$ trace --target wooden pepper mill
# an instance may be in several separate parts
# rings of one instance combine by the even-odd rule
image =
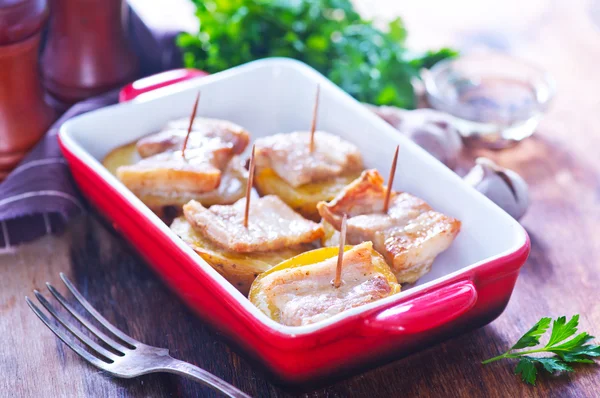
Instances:
[[[42,57],[42,67],[43,81],[46,88],[54,97],[65,103],[70,104],[101,93],[129,82],[137,76],[138,60],[128,41],[127,33],[128,7],[124,0],[49,0],[50,8],[50,19],[47,39]]]
[[[44,93],[39,74],[38,56],[41,32],[48,15],[47,0],[0,0],[0,181],[4,179],[43,135],[55,118],[54,110],[44,101]]]

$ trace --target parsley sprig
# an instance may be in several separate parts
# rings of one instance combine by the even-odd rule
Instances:
[[[574,371],[569,363],[594,363],[593,358],[600,357],[600,345],[586,344],[595,338],[586,332],[576,334],[579,321],[579,315],[575,315],[567,322],[565,315],[553,321],[551,318],[543,318],[539,321],[505,353],[482,362],[484,365],[498,360],[510,358],[520,358],[515,370],[515,374],[520,374],[522,380],[530,384],[535,385],[538,369],[535,364],[540,364],[544,370],[550,373],[561,372],[570,372]],[[551,321],[552,327],[550,338],[546,345],[534,349],[519,351],[514,351],[530,347],[534,347],[540,345],[540,339],[550,327]],[[546,353],[555,354],[552,356],[530,356],[539,353]]]
[[[381,29],[381,24],[364,18],[357,12],[351,0],[192,0],[197,7],[196,14],[199,21],[199,32],[192,34],[184,33],[178,37],[178,45],[183,49],[185,65],[212,73],[257,59],[268,57],[289,57],[305,62],[322,73],[359,101],[379,105],[390,105],[406,108],[414,108],[418,103],[411,81],[419,78],[420,68],[429,68],[440,60],[456,56],[458,52],[447,48],[420,53],[409,50],[406,43],[407,31],[401,19],[397,18],[389,22],[387,27]]]

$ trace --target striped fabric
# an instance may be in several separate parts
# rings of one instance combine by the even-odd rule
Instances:
[[[61,154],[57,139],[57,135],[60,125],[72,117],[117,102],[118,89],[75,104],[52,125],[47,134],[0,185],[0,253],[12,250],[21,243],[28,242],[47,234],[61,232],[72,218],[86,210],[85,201],[79,194],[72,180],[66,163]],[[135,13],[130,12],[130,38],[140,59],[142,76],[173,68],[179,67],[181,57],[174,43],[177,32],[163,32],[151,31]]]

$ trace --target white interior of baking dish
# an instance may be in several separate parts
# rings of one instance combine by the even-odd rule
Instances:
[[[523,228],[512,218],[486,198],[463,182],[458,176],[419,147],[403,136],[313,69],[299,62],[286,59],[268,59],[254,62],[213,75],[184,82],[144,94],[134,101],[109,107],[77,117],[62,126],[60,133],[64,143],[79,157],[91,166],[138,207],[172,239],[216,279],[250,311],[270,326],[282,332],[297,334],[310,332],[350,315],[397,300],[407,292],[412,293],[442,280],[461,270],[516,251],[525,244],[526,238]],[[336,134],[357,145],[361,150],[367,167],[379,169],[386,177],[396,145],[400,143],[400,153],[394,186],[396,190],[407,191],[424,199],[435,209],[462,220],[462,229],[453,245],[436,259],[431,272],[404,292],[372,304],[354,309],[316,324],[299,327],[288,327],[277,324],[261,313],[231,285],[182,242],[144,205],[101,165],[101,160],[110,150],[159,130],[167,121],[189,115],[197,92],[202,91],[197,115],[231,120],[249,130],[253,139],[277,133],[309,129],[315,91],[318,83],[321,87],[318,129]]]

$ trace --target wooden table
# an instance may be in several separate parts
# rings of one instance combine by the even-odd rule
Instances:
[[[483,46],[508,50],[546,67],[556,78],[559,94],[536,136],[514,149],[492,155],[498,162],[521,173],[530,184],[533,206],[522,221],[532,239],[532,252],[505,312],[490,325],[433,347],[418,354],[306,395],[339,397],[358,396],[478,396],[494,397],[517,396],[574,396],[587,397],[600,396],[600,372],[596,366],[578,366],[576,374],[540,377],[536,388],[523,384],[512,372],[515,363],[501,362],[483,366],[479,362],[504,350],[541,317],[581,313],[581,328],[600,336],[600,245],[597,238],[600,231],[600,134],[598,89],[600,85],[600,2],[581,1],[565,2],[546,0],[526,1],[508,0],[486,4],[472,0],[458,0],[443,6],[431,0],[416,2],[373,1],[368,8],[360,4],[364,11],[388,16],[404,14],[415,47],[449,44],[463,48]],[[23,298],[35,288],[43,290],[46,280],[60,287],[58,272],[67,272],[99,311],[133,337],[152,345],[168,347],[174,356],[195,363],[254,396],[285,396],[289,393],[277,387],[212,333],[170,292],[118,235],[101,225],[93,215],[78,219],[62,237],[47,237],[0,258],[0,396],[99,396],[106,397],[211,396],[211,391],[174,375],[153,375],[131,380],[115,380],[83,362],[48,331],[28,308]]]

